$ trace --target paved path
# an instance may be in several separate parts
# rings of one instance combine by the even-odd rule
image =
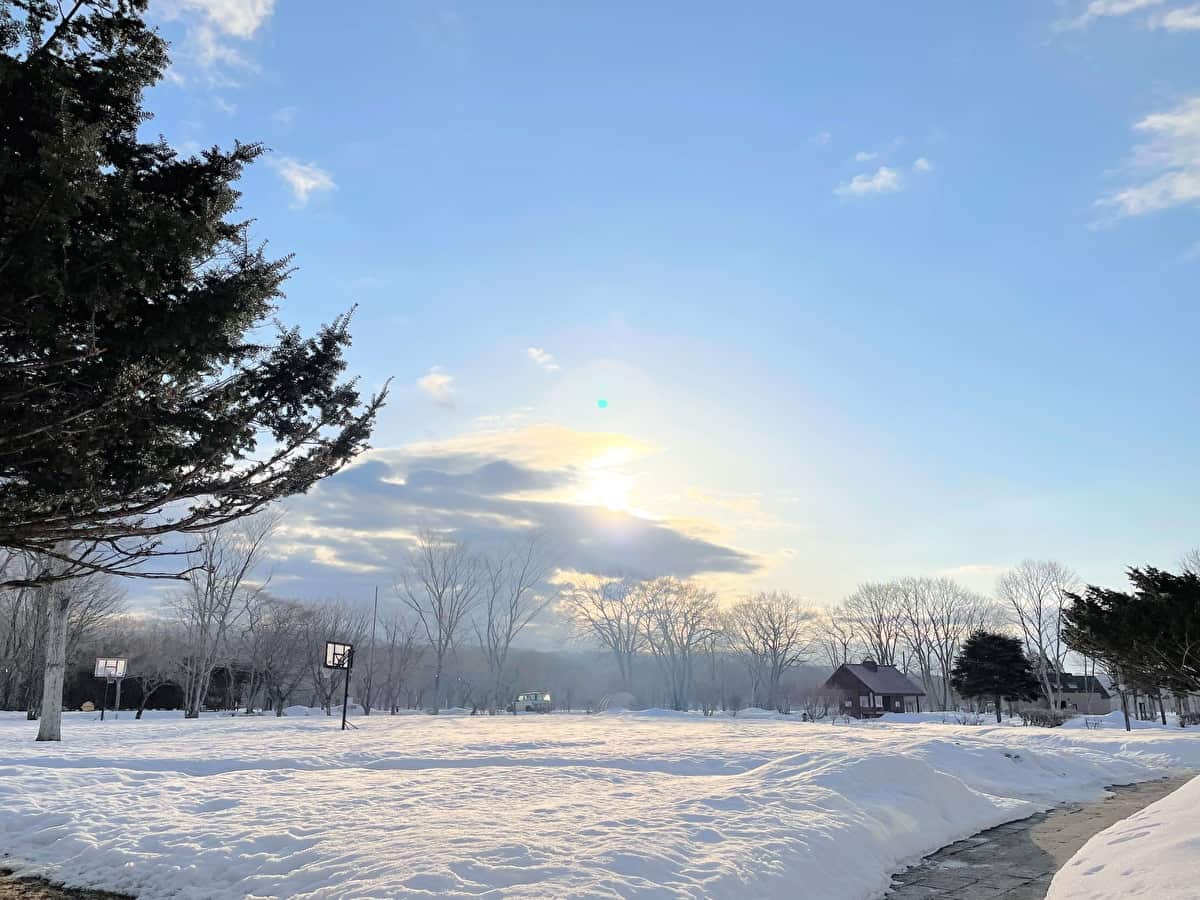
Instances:
[[[55,885],[45,880],[31,877],[16,877],[9,870],[0,869],[0,900],[131,900],[121,895],[103,892],[67,888]]]
[[[925,858],[921,863],[894,878],[892,889],[886,895],[887,900],[1044,900],[1054,874],[1094,834],[1127,817],[1177,789],[1193,777],[1188,775],[1131,785],[1110,787],[1113,796],[1090,804],[1065,804],[1049,811],[994,828],[948,846]]]

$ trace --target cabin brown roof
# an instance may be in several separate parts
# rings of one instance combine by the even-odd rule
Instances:
[[[893,666],[878,664],[854,664],[846,663],[839,667],[826,682],[826,687],[837,687],[836,682],[843,673],[851,675],[872,693],[881,695],[904,696],[926,696],[924,691]]]

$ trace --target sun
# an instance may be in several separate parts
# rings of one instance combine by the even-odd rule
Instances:
[[[577,497],[577,501],[585,505],[602,506],[614,511],[627,512],[630,508],[634,478],[604,469],[593,469],[588,472],[587,481]]]

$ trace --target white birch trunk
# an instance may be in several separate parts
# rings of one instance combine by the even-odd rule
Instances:
[[[48,618],[46,638],[43,696],[37,741],[60,741],[67,634],[67,624],[70,596],[64,589],[54,589],[48,599]]]

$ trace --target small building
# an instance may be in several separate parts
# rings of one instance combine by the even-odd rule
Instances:
[[[894,666],[877,664],[873,659],[867,658],[858,664],[847,663],[840,666],[825,683],[824,688],[840,698],[839,713],[857,718],[875,718],[886,712],[920,712],[920,698],[927,694]]]
[[[1105,714],[1119,707],[1119,702],[1114,703],[1114,694],[1094,675],[1076,675],[1066,672],[1051,670],[1048,674],[1051,683],[1057,690],[1061,710],[1076,711],[1086,714]]]

